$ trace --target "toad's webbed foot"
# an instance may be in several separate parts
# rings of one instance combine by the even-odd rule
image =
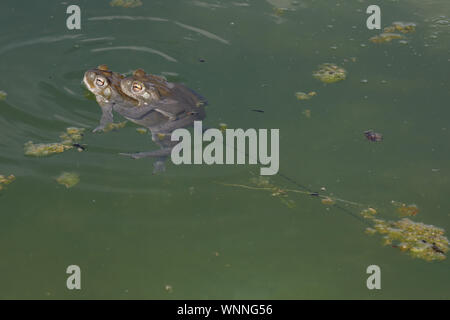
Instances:
[[[92,131],[93,133],[104,132],[105,126],[101,125],[97,127]]]

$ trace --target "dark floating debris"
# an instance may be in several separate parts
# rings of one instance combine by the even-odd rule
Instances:
[[[251,109],[250,111],[261,113],[264,113],[266,111],[259,109]]]
[[[380,142],[384,139],[383,138],[382,134],[374,132],[373,130],[368,130],[364,132],[364,134],[369,141],[376,142]]]

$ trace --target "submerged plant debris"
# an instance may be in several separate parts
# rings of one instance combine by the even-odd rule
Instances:
[[[0,175],[0,191],[1,191],[8,185],[15,181],[16,177],[12,174],[8,176]]]
[[[7,95],[8,94],[4,91],[0,90],[0,100],[2,100],[6,99]]]
[[[133,8],[138,7],[143,5],[142,1],[140,0],[113,0],[110,2],[110,6],[116,7]]]
[[[63,185],[67,188],[70,188],[78,184],[80,180],[79,176],[77,173],[69,172],[63,172],[60,176],[56,178],[56,180],[59,184]]]
[[[407,253],[412,257],[422,259],[428,261],[437,261],[446,259],[446,254],[449,250],[449,241],[444,235],[444,229],[418,222],[413,221],[408,218],[403,218],[397,221],[391,221],[380,218],[377,210],[371,207],[358,203],[338,198],[331,195],[324,195],[317,192],[311,192],[302,190],[282,188],[272,183],[269,178],[261,177],[250,179],[250,185],[240,184],[232,184],[220,183],[223,185],[254,190],[261,190],[270,192],[272,196],[277,197],[290,208],[295,207],[295,202],[288,198],[289,193],[297,193],[312,196],[320,199],[321,203],[327,206],[333,206],[339,203],[355,207],[364,207],[360,211],[360,215],[366,222],[372,226],[365,229],[365,233],[371,235],[379,234],[383,236],[383,244],[399,249],[403,252]],[[400,202],[393,201],[394,206],[397,206],[397,212],[402,215],[415,216],[418,212],[418,207],[415,205],[407,205]]]
[[[317,95],[317,93],[313,91],[308,93],[300,92],[296,92],[295,94],[298,100],[308,100]]]
[[[347,79],[346,78],[347,73],[345,69],[334,64],[328,63],[326,63],[319,66],[319,70],[315,71],[313,74],[314,77],[319,80],[325,83],[334,83],[340,81]]]
[[[24,147],[24,151],[26,156],[33,156],[37,157],[48,156],[54,154],[61,153],[65,151],[77,148],[78,151],[83,151],[84,149],[79,143],[82,139],[85,128],[80,128],[70,127],[66,129],[66,132],[60,135],[61,141],[53,143],[42,143],[36,144],[31,141],[25,143]]]

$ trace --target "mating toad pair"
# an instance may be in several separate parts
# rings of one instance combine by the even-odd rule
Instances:
[[[132,154],[122,154],[136,159],[148,157],[156,158],[154,165],[154,172],[163,171],[166,158],[170,155],[172,149],[176,142],[171,141],[171,134],[174,130],[191,126],[194,122],[206,118],[205,110],[206,100],[192,90],[181,84],[168,82],[163,77],[147,74],[141,69],[136,70],[132,76],[126,77],[121,74],[111,71],[105,65],[101,65],[85,72],[83,81],[89,91],[93,93],[102,110],[100,124],[93,132],[102,131],[107,126],[113,122],[113,111],[118,113],[130,121],[147,128],[151,131],[153,141],[160,146],[160,150],[149,152],[143,152]]]

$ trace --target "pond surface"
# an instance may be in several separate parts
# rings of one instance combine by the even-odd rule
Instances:
[[[378,1],[382,11],[382,28],[396,21],[415,22],[416,32],[404,35],[404,41],[376,44],[368,40],[382,31],[366,29],[368,1],[257,0],[215,1],[145,1],[137,8],[112,7],[108,1],[76,1],[81,8],[81,30],[66,29],[66,2],[2,0],[0,6],[1,32],[0,37],[0,89],[8,94],[0,103],[0,175],[15,174],[16,180],[0,192],[0,298],[173,299],[249,299],[450,298],[449,260],[429,262],[414,258],[392,246],[383,246],[381,235],[366,235],[367,221],[360,217],[361,206],[337,201],[338,206],[326,206],[316,197],[294,192],[272,196],[272,191],[242,188],[259,175],[259,165],[167,165],[166,173],[152,176],[152,160],[133,160],[117,155],[121,152],[149,151],[157,148],[148,135],[137,134],[135,124],[103,135],[90,133],[98,124],[101,112],[96,102],[89,98],[81,82],[84,71],[105,63],[114,71],[127,74],[138,68],[181,82],[205,96],[209,102],[204,126],[216,127],[225,122],[229,128],[280,128],[280,173],[268,179],[278,188],[303,189],[375,208],[382,219],[400,220],[394,202],[417,205],[419,213],[410,219],[450,230],[450,103],[450,2],[446,0]],[[82,142],[88,149],[84,152],[69,151],[49,157],[25,157],[24,143],[55,143],[68,126],[87,128]],[[333,63],[347,70],[346,80],[325,85],[311,75],[322,63]],[[82,273],[82,290],[69,291],[66,287],[68,265],[79,265]],[[366,268],[374,264],[381,268],[382,290],[368,290]],[[55,180],[63,172],[77,172],[80,182],[69,189]],[[370,142],[363,133],[371,129],[383,135],[383,142]],[[297,100],[295,92],[317,92],[310,100]]]

